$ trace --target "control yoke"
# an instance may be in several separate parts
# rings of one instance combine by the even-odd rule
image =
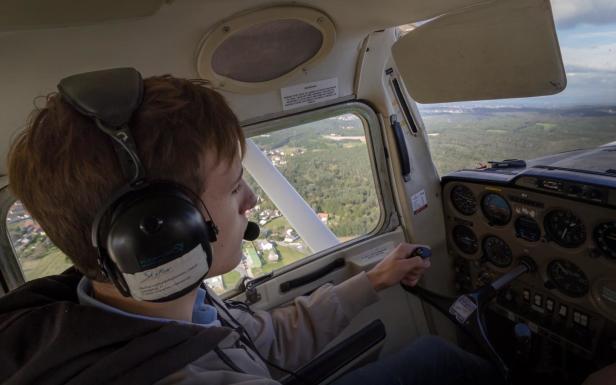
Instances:
[[[537,267],[531,258],[523,257],[519,265],[490,283],[472,292],[455,297],[444,296],[418,286],[412,287],[401,284],[405,290],[417,296],[434,307],[473,338],[484,350],[499,369],[506,381],[510,381],[510,369],[490,342],[485,321],[484,312],[487,305],[498,293],[502,289],[506,287],[514,280],[525,273],[535,271]]]

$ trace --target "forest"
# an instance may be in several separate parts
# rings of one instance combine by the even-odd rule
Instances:
[[[421,111],[424,123],[429,136],[429,140],[432,157],[441,175],[464,168],[476,168],[488,162],[514,158],[527,160],[570,150],[591,148],[610,142],[616,141],[616,106],[597,106],[560,109],[522,108],[437,108],[424,107]]]
[[[380,209],[377,199],[375,184],[366,143],[358,138],[365,138],[362,122],[356,115],[347,114],[340,117],[332,118],[291,128],[254,138],[255,143],[266,153],[285,154],[283,162],[274,162],[282,173],[316,213],[328,213],[328,225],[337,237],[352,237],[367,233],[375,227],[379,219]],[[262,200],[261,209],[274,209],[273,205],[253,180],[248,181]]]

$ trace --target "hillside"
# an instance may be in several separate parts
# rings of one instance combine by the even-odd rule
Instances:
[[[429,138],[432,156],[441,175],[463,168],[474,168],[487,161],[516,158],[527,159],[570,150],[595,147],[616,140],[616,107],[584,107],[564,109],[516,108],[509,107],[496,108],[424,107],[421,112]]]

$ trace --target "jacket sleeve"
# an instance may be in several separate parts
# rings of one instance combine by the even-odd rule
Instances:
[[[351,319],[365,307],[377,301],[379,297],[363,272],[336,286],[329,284],[322,286],[309,296],[302,296],[295,299],[292,305],[274,309],[268,312],[264,311],[257,311],[251,317],[247,312],[242,315],[240,321],[252,339],[260,353],[270,361],[289,370],[297,369],[315,356],[349,324]]]

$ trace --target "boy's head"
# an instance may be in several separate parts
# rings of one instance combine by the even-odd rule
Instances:
[[[217,241],[212,246],[215,257],[209,276],[230,271],[239,261],[241,254],[241,239],[247,223],[243,213],[254,205],[255,196],[241,178],[241,159],[244,149],[244,137],[236,117],[219,94],[199,83],[167,76],[145,79],[143,103],[135,112],[129,124],[148,178],[169,180],[183,185],[202,197],[220,231]],[[91,246],[90,234],[95,215],[113,192],[126,183],[109,137],[99,130],[94,121],[79,114],[58,95],[48,96],[45,108],[35,112],[26,128],[16,139],[9,153],[8,162],[11,188],[52,240],[87,277],[100,281],[106,280],[98,267],[96,250]]]

